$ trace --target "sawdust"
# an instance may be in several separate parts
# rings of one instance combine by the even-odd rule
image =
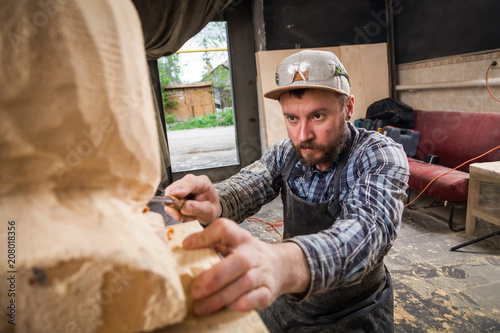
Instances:
[[[455,317],[453,315],[449,314],[444,314],[443,317],[448,320],[453,320]]]
[[[396,305],[394,311],[394,318],[395,324],[399,324],[401,322],[400,321],[404,320],[405,322],[409,322],[416,321],[416,317],[408,313],[402,306]]]
[[[421,280],[415,276],[405,276],[406,283],[410,284],[414,287],[409,290],[403,289],[394,291],[395,301],[394,321],[396,325],[407,326],[422,329],[426,332],[431,332],[440,333],[456,331],[457,328],[467,326],[478,321],[478,318],[498,317],[500,313],[500,309],[492,310],[488,315],[483,308],[479,307],[468,297],[468,293],[460,288],[449,289],[442,285],[438,287],[431,284],[427,283],[428,279]],[[443,276],[442,271],[438,270],[439,277],[450,278],[447,276]],[[428,318],[423,321],[422,316]]]
[[[441,296],[446,296],[448,293],[445,291],[441,289],[438,289],[434,291],[435,294]]]
[[[479,311],[472,311],[471,313],[476,316],[482,317],[486,317],[486,314],[484,313],[484,309],[480,309]]]
[[[428,329],[427,328],[426,333],[447,333],[451,331],[452,331],[452,327],[446,323],[443,323],[443,325],[442,329],[433,329],[435,328]]]

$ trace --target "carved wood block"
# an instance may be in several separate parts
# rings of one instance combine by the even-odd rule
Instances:
[[[160,180],[159,151],[151,89],[140,22],[133,4],[129,1],[109,0],[38,1],[22,0],[4,0],[0,6],[0,59],[3,69],[0,78],[0,214],[2,221],[13,220],[17,222],[16,245],[16,325],[12,326],[5,320],[0,321],[0,331],[37,332],[125,332],[148,331],[184,320],[186,313],[185,299],[175,261],[166,240],[155,233],[155,229],[163,228],[162,216],[142,213],[143,208],[153,195]],[[8,281],[2,277],[0,281],[0,304],[8,304]],[[1,270],[6,273],[7,251],[0,251]],[[7,229],[2,222],[0,237],[2,245],[7,237]]]
[[[200,317],[196,316],[192,311],[192,301],[189,288],[193,280],[202,272],[208,269],[221,260],[219,256],[214,250],[209,248],[190,250],[186,250],[182,248],[182,242],[188,235],[204,230],[197,220],[167,227],[167,237],[174,256],[177,262],[180,276],[187,299],[188,315],[186,319],[179,324],[155,331],[155,333],[167,332],[192,333],[204,332],[208,333],[213,332],[225,332],[229,333],[238,332],[269,332],[256,311],[241,312],[224,309],[212,315]]]

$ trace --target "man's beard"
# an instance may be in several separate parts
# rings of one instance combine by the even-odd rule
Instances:
[[[310,141],[300,142],[295,146],[295,150],[298,157],[302,164],[302,165],[310,167],[315,166],[319,164],[325,164],[332,163],[335,159],[340,153],[346,145],[347,137],[347,126],[345,126],[345,123],[342,123],[339,129],[339,133],[336,141],[326,146],[322,144],[317,143]],[[311,157],[314,152],[306,153],[306,156],[302,156],[301,149],[312,149],[319,150],[323,155],[315,159]]]

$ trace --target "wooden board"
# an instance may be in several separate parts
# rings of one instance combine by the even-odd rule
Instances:
[[[200,317],[195,315],[192,310],[192,300],[190,296],[189,288],[193,280],[202,272],[208,269],[221,260],[218,254],[213,250],[209,248],[191,250],[187,250],[182,247],[183,240],[189,235],[204,230],[198,221],[193,221],[166,227],[167,235],[171,249],[178,266],[178,270],[187,300],[188,315],[181,323],[154,331],[156,333],[167,333],[176,332],[183,333],[190,332],[194,333],[203,332],[225,332],[229,333],[236,332],[246,332],[250,333],[261,332],[268,332],[266,327],[255,310],[243,312],[224,309],[212,315]]]
[[[357,119],[365,117],[367,108],[374,102],[384,98],[389,97],[389,72],[387,56],[387,43],[371,44],[349,46],[340,46],[340,60],[344,65],[350,77],[351,83],[351,93],[354,97],[355,101],[354,106],[354,113],[351,122]]]
[[[232,333],[236,332],[245,333],[262,333],[269,332],[256,311],[243,312],[227,310],[223,310],[211,315],[202,317],[196,317],[189,315],[184,321],[179,324],[171,326],[153,332],[155,333]]]

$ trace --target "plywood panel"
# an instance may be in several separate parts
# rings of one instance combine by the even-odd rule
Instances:
[[[380,99],[389,97],[390,92],[389,87],[389,68],[387,52],[387,43],[382,44],[364,45],[359,45],[361,60],[361,64],[363,67],[363,79],[366,98],[367,106]]]
[[[364,66],[362,65],[360,48],[355,46],[340,46],[340,58],[345,67],[350,78],[351,86],[351,93],[354,97],[354,112],[351,121],[364,117],[366,110],[366,105],[365,82],[363,78],[364,70]]]
[[[352,121],[365,116],[367,107],[375,101],[389,96],[389,80],[386,43],[378,44],[354,45],[335,47],[317,48],[315,49],[331,51],[336,54],[344,65],[351,81],[351,93],[355,98],[354,113]],[[256,57],[258,76],[261,125],[261,139],[264,150],[272,143],[288,137],[279,102],[264,98],[264,93],[276,87],[275,78],[275,69],[284,58],[302,50],[300,49],[293,49],[289,50],[269,51],[256,52]]]
[[[351,80],[351,93],[354,97],[355,101],[354,106],[354,113],[351,121],[366,117],[366,108],[374,102],[383,98],[389,97],[389,75],[387,55],[387,43],[376,44],[345,46],[340,46],[340,59],[346,68]]]

